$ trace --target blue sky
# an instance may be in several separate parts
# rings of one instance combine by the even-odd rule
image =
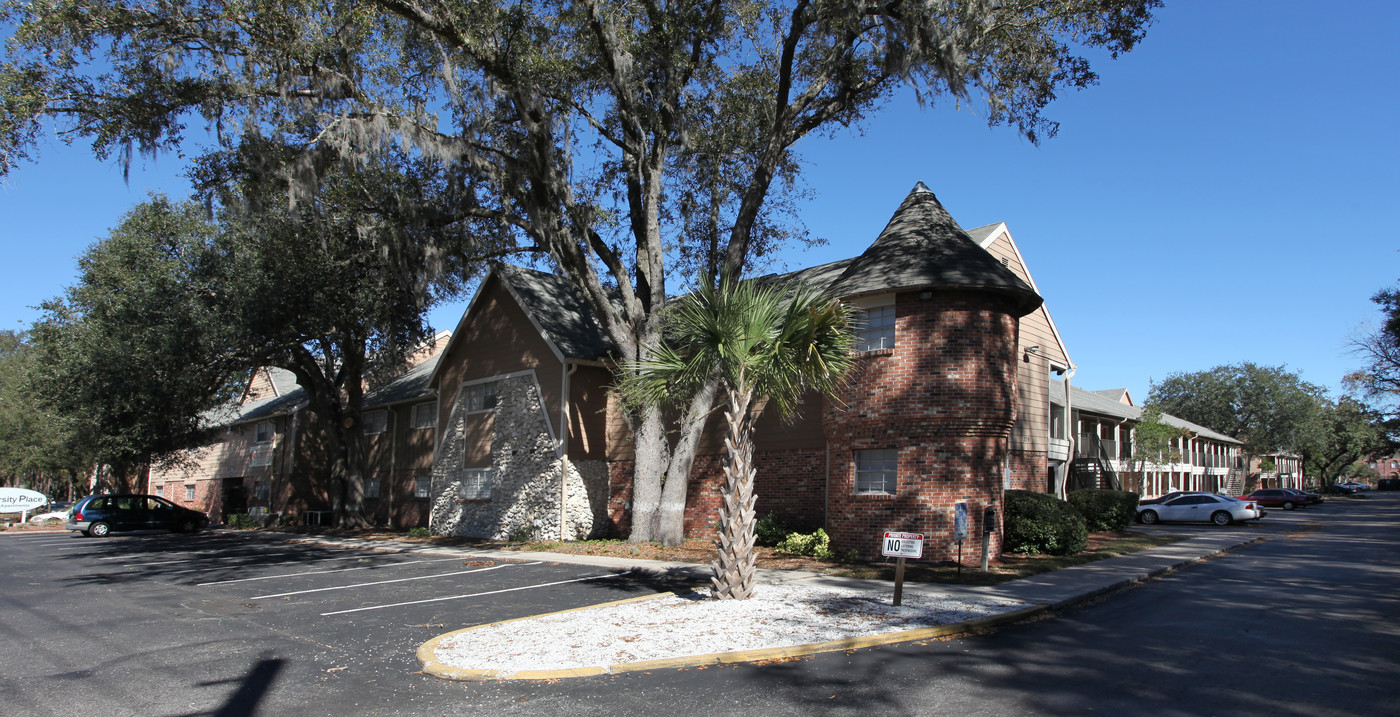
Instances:
[[[1358,360],[1346,352],[1347,339],[1378,315],[1368,297],[1400,279],[1400,248],[1393,222],[1400,185],[1400,90],[1393,75],[1400,67],[1400,2],[1168,2],[1140,48],[1114,61],[1096,57],[1101,85],[1063,95],[1046,113],[1062,123],[1059,135],[1034,147],[1007,128],[989,128],[976,112],[947,105],[921,111],[910,98],[900,98],[856,131],[803,142],[811,200],[803,213],[808,228],[830,244],[781,256],[782,268],[798,268],[855,255],[870,244],[915,182],[924,181],[965,228],[1007,221],[1078,368],[1074,383],[1089,389],[1127,387],[1140,402],[1153,379],[1242,360],[1286,367],[1334,391]],[[83,148],[54,144],[0,186],[0,240],[6,264],[0,295],[2,327],[23,329],[39,315],[33,307],[74,281],[74,259],[152,189],[180,197],[187,191],[178,157],[136,163],[128,185],[115,163],[99,163]],[[466,300],[434,311],[433,325],[452,329]]]

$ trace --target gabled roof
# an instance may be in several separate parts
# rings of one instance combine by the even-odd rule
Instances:
[[[967,230],[968,235],[983,249],[989,251],[998,238],[1005,237],[1007,244],[1024,273],[1023,280],[1040,296],[1040,290],[1031,273],[1027,263],[1005,221]],[[1038,310],[1042,313],[1059,350],[1069,368],[1074,368],[1074,363],[1069,355],[1068,349],[1046,304],[1042,303]]]
[[[561,277],[532,269],[502,264],[492,270],[504,280],[506,286],[541,331],[544,338],[554,346],[564,359],[598,360],[612,349],[612,345],[601,328],[583,294],[573,283]]]
[[[1072,406],[1075,410],[1122,420],[1137,421],[1141,419],[1142,409],[1119,401],[1116,396],[1124,392],[1124,389],[1090,391],[1071,385]],[[1222,442],[1243,445],[1243,442],[1203,426],[1163,413],[1162,421],[1168,425],[1188,430],[1199,436]],[[1050,397],[1052,401],[1064,405],[1064,388],[1062,382],[1052,381],[1050,385]]]
[[[1116,389],[1096,390],[1092,392],[1096,394],[1119,403],[1131,406],[1134,405],[1129,394],[1128,388],[1117,388]]]
[[[444,352],[440,351],[387,384],[377,388],[365,395],[363,403],[364,408],[384,406],[430,397],[433,393],[429,386],[429,380]]]
[[[1032,311],[1043,303],[1039,294],[972,239],[956,222],[928,188],[920,181],[905,199],[874,243],[852,262],[829,288],[829,293],[843,298],[867,294],[926,288],[968,290],[998,294],[1013,300],[1023,315]]]
[[[1013,299],[1023,316],[1043,304],[1035,288],[1012,272],[964,232],[921,181],[909,194],[874,243],[862,255],[792,272],[761,276],[759,281],[801,281],[813,288],[841,298],[922,288],[971,290],[998,294]],[[553,274],[506,264],[495,264],[479,285],[484,289],[493,278],[501,282],[560,360],[597,361],[613,349],[582,292],[568,280]],[[463,315],[451,341],[457,341],[482,292],[480,287]]]
[[[275,376],[290,377],[292,383],[289,389],[284,386],[278,388],[279,395],[240,405],[235,404],[208,412],[203,416],[209,427],[232,426],[289,414],[305,406],[307,402],[307,394],[303,387],[295,383],[295,374],[285,369],[269,367],[269,373]],[[443,353],[440,351],[413,368],[384,385],[371,391],[365,395],[362,405],[365,409],[381,407],[430,397],[434,394],[427,383]]]
[[[284,396],[299,388],[295,374],[289,370],[277,367],[265,367],[270,380],[273,386],[277,396]]]

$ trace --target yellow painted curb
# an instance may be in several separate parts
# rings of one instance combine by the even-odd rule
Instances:
[[[501,677],[496,670],[475,670],[459,668],[443,664],[437,659],[436,652],[438,646],[449,639],[461,634],[493,626],[586,610],[654,599],[671,596],[671,592],[656,593],[559,611],[473,626],[440,635],[420,645],[416,652],[417,658],[423,668],[422,672],[443,679],[463,681],[475,681],[497,679],[548,679],[591,676],[605,673],[606,669],[602,667],[588,667],[563,670],[533,671],[521,671],[509,677]]]
[[[792,658],[830,652],[866,648],[967,633],[1029,618],[1051,610],[1050,605],[1035,605],[984,618],[911,630],[809,644],[705,654],[570,669],[522,671],[502,676],[498,670],[470,670],[444,665],[436,659],[436,648],[441,641],[466,632],[495,625],[667,596],[672,593],[650,595],[557,612],[476,626],[444,634],[426,642],[418,648],[417,655],[425,673],[444,679],[463,681],[506,680],[547,680],[594,676],[646,670],[672,669],[706,665],[743,663]]]

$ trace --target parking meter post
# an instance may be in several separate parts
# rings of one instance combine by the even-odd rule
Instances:
[[[895,578],[895,590],[892,604],[897,607],[901,605],[902,601],[902,592],[904,579],[905,565],[905,558],[901,556],[897,558]]]

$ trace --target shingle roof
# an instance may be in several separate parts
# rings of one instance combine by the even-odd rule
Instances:
[[[1014,300],[1023,315],[1039,307],[1043,300],[1033,289],[974,241],[956,222],[928,188],[920,181],[905,199],[874,243],[852,262],[828,290],[836,296],[847,297],[873,293],[926,288],[970,290],[999,294]]]
[[[576,286],[562,277],[531,269],[504,264],[497,267],[500,275],[506,281],[545,334],[545,338],[552,342],[566,358],[595,360],[606,354],[612,347],[582,293]]]
[[[1125,404],[1109,396],[1121,393],[1122,389],[1107,391],[1090,391],[1071,385],[1072,406],[1076,410],[1121,419],[1136,421],[1141,420],[1142,408]],[[1238,440],[1203,426],[1163,413],[1163,422],[1174,427],[1187,429],[1196,435],[1227,443],[1244,444]],[[1062,382],[1052,381],[1050,385],[1050,397],[1052,402],[1064,403],[1064,388]]]
[[[267,367],[268,376],[278,396],[286,395],[299,388],[295,374],[289,370],[277,367]]]
[[[1023,316],[1042,304],[1042,299],[1035,290],[974,241],[963,231],[922,181],[909,194],[874,243],[860,256],[791,272],[761,276],[760,281],[800,281],[838,297],[921,288],[974,290],[998,294],[1013,299]],[[543,332],[567,359],[597,360],[612,348],[579,288],[560,276],[503,263],[495,268]],[[993,224],[978,229],[987,232],[1001,225]]]
[[[363,403],[364,407],[383,406],[431,396],[432,392],[429,386],[429,380],[444,352],[440,351],[392,381],[366,394]]]

